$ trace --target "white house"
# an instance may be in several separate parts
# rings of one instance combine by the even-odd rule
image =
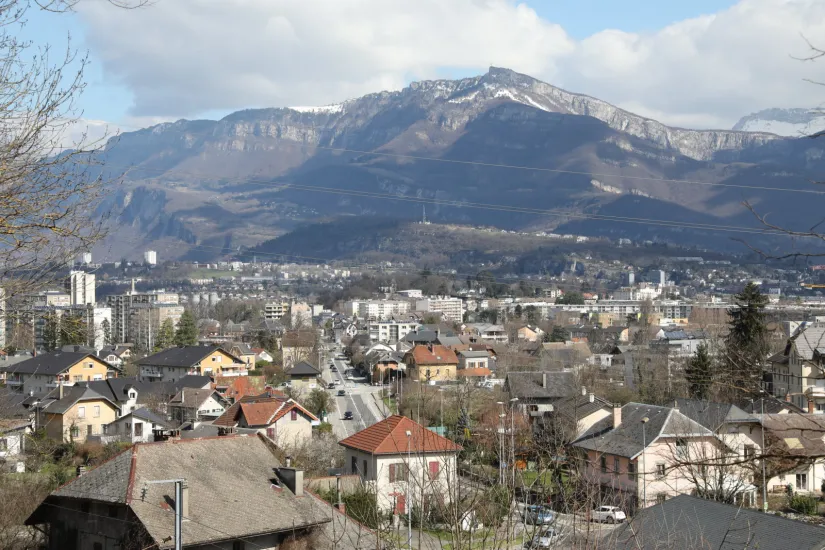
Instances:
[[[0,458],[4,459],[14,457],[22,453],[25,449],[25,435],[32,432],[32,420],[25,419],[4,419],[0,420]]]
[[[456,461],[460,446],[404,416],[393,415],[339,442],[345,449],[345,467],[347,473],[360,475],[363,480],[374,488],[379,507],[383,510],[401,514],[406,513],[409,505],[416,507],[423,506],[425,513],[433,506],[449,504],[459,484]]]
[[[280,397],[246,396],[234,404],[223,414],[213,422],[214,426],[225,429],[236,428],[243,428],[256,430],[280,446],[288,445],[299,445],[310,441],[312,437],[312,427],[320,424],[319,419],[295,401],[286,397]]]
[[[179,425],[185,422],[196,422],[214,420],[221,416],[226,410],[225,402],[217,391],[210,389],[192,389],[184,388],[173,397],[168,404],[171,418]]]
[[[115,441],[123,441],[133,443],[147,443],[155,441],[155,431],[162,430],[171,430],[172,426],[167,420],[151,410],[145,408],[141,408],[131,412],[104,426],[104,435],[102,439],[106,442]]]

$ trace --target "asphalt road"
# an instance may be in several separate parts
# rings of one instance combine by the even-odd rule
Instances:
[[[380,420],[377,412],[377,407],[374,403],[372,394],[374,390],[368,383],[363,383],[350,380],[346,380],[345,373],[349,366],[345,361],[333,359],[337,372],[331,372],[328,361],[324,366],[323,376],[326,381],[330,382],[336,379],[340,382],[332,389],[327,390],[334,396],[337,408],[336,412],[330,415],[330,420],[333,426],[333,430],[340,438],[344,438],[373,424]],[[345,411],[351,411],[353,415],[353,420],[343,420]],[[338,391],[342,389],[346,390],[346,396],[338,396]]]

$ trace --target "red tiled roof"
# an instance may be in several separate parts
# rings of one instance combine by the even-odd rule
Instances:
[[[489,368],[482,367],[480,368],[470,368],[460,369],[456,371],[457,376],[472,377],[480,377],[491,376],[492,374]]]
[[[416,365],[458,365],[458,360],[455,352],[444,346],[440,345],[433,345],[431,350],[427,345],[417,345],[410,353],[412,354]]]
[[[427,452],[432,453],[461,451],[462,447],[404,416],[393,415],[339,442],[340,445],[373,454],[400,454],[408,451],[408,444],[410,452]],[[410,438],[406,434],[407,430],[411,432]]]
[[[250,426],[261,426],[271,424],[273,418],[278,411],[285,406],[285,403],[280,402],[266,401],[268,402],[248,403],[241,403],[240,407],[241,411],[241,416],[246,420],[246,424]]]
[[[245,403],[253,403],[271,401],[281,404],[289,400],[286,396],[276,396],[270,397],[266,394],[259,396],[247,396],[242,398],[230,407],[218,418],[213,423],[214,425],[228,427],[235,427],[240,419],[241,413],[241,405]]]
[[[243,416],[248,426],[268,426],[280,419],[288,412],[294,409],[298,409],[312,421],[318,421],[317,417],[297,403],[285,397],[277,398],[270,398],[265,395],[257,397],[248,396],[233,405],[226,412],[213,422],[214,425],[229,427],[236,427]]]
[[[265,378],[262,376],[240,376],[236,377],[215,377],[215,387],[227,387],[227,390],[223,393],[224,397],[231,398],[236,401],[248,395],[260,395],[265,389]]]

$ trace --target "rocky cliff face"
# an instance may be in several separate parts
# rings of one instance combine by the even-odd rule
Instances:
[[[752,132],[768,132],[782,136],[793,137],[807,136],[825,130],[825,112],[821,109],[784,109],[772,108],[753,113],[740,119],[732,130]]]
[[[367,215],[390,212],[406,218],[420,215],[420,200],[432,202],[426,212],[437,221],[494,224],[511,227],[549,227],[562,221],[557,217],[471,208],[469,203],[566,210],[574,213],[595,212],[609,204],[618,204],[611,217],[633,208],[630,196],[679,206],[678,217],[689,222],[692,211],[704,217],[717,215],[726,223],[752,221],[741,207],[742,200],[765,201],[779,209],[796,210],[790,193],[773,196],[747,190],[755,186],[783,188],[793,184],[790,178],[817,179],[809,174],[823,167],[823,144],[809,142],[803,146],[772,133],[747,131],[757,127],[748,121],[731,130],[689,130],[669,127],[588,96],[572,93],[507,69],[491,68],[486,74],[472,78],[416,82],[399,91],[374,93],[328,106],[242,110],[217,121],[178,121],[124,134],[108,144],[104,158],[114,167],[130,167],[128,190],[109,203],[121,209],[121,221],[144,230],[147,239],[172,238],[191,244],[219,237],[226,248],[252,244],[300,224],[344,214]],[[656,182],[660,180],[696,179],[711,183],[743,179],[731,189]],[[545,171],[516,171],[468,166],[466,162],[534,167]],[[807,125],[814,119],[791,113]],[[767,163],[765,171],[747,167]],[[614,224],[610,234],[621,232]]]

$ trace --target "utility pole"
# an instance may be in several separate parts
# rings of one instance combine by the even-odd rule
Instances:
[[[767,493],[766,488],[767,482],[765,461],[764,454],[765,456],[764,411],[764,390],[762,390],[760,398],[761,410],[761,414],[760,418],[762,437],[762,458],[761,463],[763,479],[762,484],[763,512],[767,512],[768,508]]]
[[[642,471],[643,479],[643,501],[642,508],[646,507],[646,462],[645,458],[646,450],[646,424],[649,420],[649,417],[645,417],[641,420],[643,428],[643,448],[642,452],[643,472]]]

